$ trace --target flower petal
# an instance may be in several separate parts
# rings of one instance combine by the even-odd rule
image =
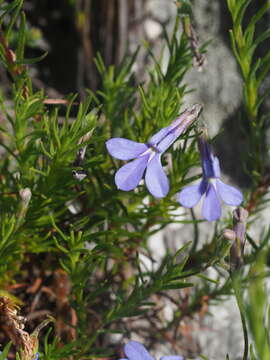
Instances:
[[[129,360],[154,360],[153,357],[152,357],[141,343],[134,341],[130,341],[125,345],[124,349],[125,353]]]
[[[169,355],[167,356],[163,356],[159,359],[162,360],[184,360],[184,357],[176,355]]]
[[[219,178],[220,178],[220,166],[219,159],[215,156],[213,156],[213,165],[214,177]]]
[[[112,138],[106,142],[106,146],[109,153],[114,157],[121,160],[128,160],[133,159],[137,157],[147,150],[149,149],[148,146],[142,143],[135,142],[124,138]]]
[[[177,135],[177,136],[173,133],[176,131],[186,118],[189,113],[190,109],[186,109],[183,113],[181,113],[177,119],[172,122],[169,126],[163,128],[150,138],[148,144],[154,146],[156,145],[163,140],[165,140],[166,136],[170,133],[170,140],[166,139],[166,144],[167,148],[171,145],[175,138],[179,136],[180,134]],[[191,111],[193,108],[192,106]],[[165,143],[164,146],[165,148]]]
[[[161,198],[166,196],[169,190],[169,182],[167,177],[162,167],[159,154],[156,154],[148,164],[145,179],[146,185],[150,193],[154,196],[158,198]]]
[[[199,148],[204,177],[207,178],[213,178],[220,177],[220,171],[219,162],[218,158],[214,156],[212,150],[210,146],[207,142],[205,137],[203,136],[199,136]]]
[[[149,146],[155,146],[170,132],[171,128],[171,126],[166,126],[168,127],[165,127],[160,130],[150,138],[148,142]]]
[[[177,119],[172,122],[169,126],[163,128],[150,138],[148,142],[149,146],[154,146],[158,148],[162,152],[168,149],[172,144],[186,129],[199,115],[202,109],[202,105],[198,104],[194,104],[194,105],[186,109],[181,113]]]
[[[209,221],[213,221],[218,219],[221,215],[221,206],[215,189],[212,183],[211,185],[211,182],[208,186],[202,209],[202,214],[205,219]]]
[[[115,177],[115,182],[118,188],[124,191],[128,191],[134,189],[139,183],[142,177],[150,156],[150,152],[149,154],[142,156],[123,166],[116,172]]]
[[[158,145],[157,147],[160,152],[162,153],[166,151],[174,142],[178,137],[179,136],[176,131],[172,130],[171,130]]]
[[[186,186],[179,194],[178,192],[177,201],[179,201],[181,205],[187,208],[191,208],[195,206],[200,200],[202,196],[206,190],[207,184],[203,179],[199,184],[188,186]]]
[[[197,118],[203,107],[199,104],[194,104],[192,107],[188,108],[174,121],[172,123],[167,129],[167,133],[160,141],[157,147],[158,149],[161,153],[166,151],[177,139]]]
[[[237,206],[241,204],[243,200],[243,196],[241,192],[237,189],[222,182],[221,180],[217,179],[216,182],[217,186],[217,190],[221,198],[226,204],[234,206]]]
[[[157,147],[160,152],[162,153],[166,151],[177,139],[182,133],[186,129],[190,122],[192,122],[195,116],[190,114],[188,109],[186,109],[169,127],[165,128],[168,130],[164,136],[160,141]]]

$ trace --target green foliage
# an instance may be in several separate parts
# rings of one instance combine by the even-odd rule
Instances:
[[[236,59],[240,67],[243,79],[243,101],[246,112],[245,118],[249,122],[244,133],[250,138],[250,148],[249,155],[252,167],[251,178],[255,189],[260,187],[267,172],[266,165],[270,151],[266,146],[265,133],[269,127],[269,113],[265,111],[265,100],[270,92],[265,84],[270,68],[270,52],[265,50],[262,57],[258,57],[258,50],[263,48],[270,36],[269,28],[258,33],[258,25],[270,7],[270,1],[263,2],[259,10],[248,19],[247,14],[247,9],[255,3],[250,0],[227,0],[228,7],[231,14],[233,26],[230,33],[232,48]],[[270,347],[267,329],[268,325],[267,316],[267,300],[264,287],[264,279],[269,276],[265,270],[265,259],[266,249],[269,239],[269,231],[261,235],[261,241],[259,245],[247,235],[248,240],[253,248],[253,253],[249,259],[250,264],[248,299],[244,298],[241,288],[241,276],[238,274],[234,276],[234,287],[242,319],[245,342],[245,347],[243,359],[247,359],[249,352],[251,359],[268,359],[270,355]],[[258,194],[250,196],[250,209],[259,217],[259,211],[265,208],[268,200],[262,197],[267,193],[267,186]],[[247,329],[248,325],[254,343],[248,349],[248,336]]]
[[[265,172],[265,131],[268,126],[269,117],[262,112],[262,107],[269,93],[269,89],[262,86],[264,81],[270,70],[270,51],[267,51],[261,59],[257,54],[258,47],[262,46],[270,36],[270,30],[268,29],[257,35],[256,27],[261,19],[270,7],[270,1],[265,1],[258,12],[251,17],[248,21],[245,16],[248,6],[252,4],[252,0],[227,0],[228,6],[232,16],[233,26],[230,32],[232,47],[235,57],[240,67],[243,79],[243,99],[248,119],[249,128],[247,134],[250,138],[251,147],[250,156],[252,160],[252,178],[256,186]],[[244,26],[243,24],[244,20],[248,23]]]
[[[254,359],[260,359],[265,360],[269,358],[270,354],[269,322],[269,299],[268,299],[265,281],[265,276],[268,276],[268,272],[266,266],[266,252],[262,252],[250,268],[250,275],[251,279],[248,291],[248,300],[246,306],[246,314],[252,337],[254,342],[254,346],[251,351],[252,357]]]

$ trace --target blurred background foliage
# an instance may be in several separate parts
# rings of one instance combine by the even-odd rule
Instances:
[[[145,38],[145,31],[142,25],[145,19],[152,16],[147,10],[147,1],[136,0],[86,1],[76,1],[62,0],[57,2],[43,1],[38,3],[34,1],[24,1],[24,7],[29,27],[29,44],[32,48],[32,52],[39,56],[44,50],[49,52],[43,63],[38,65],[40,72],[38,77],[42,88],[49,87],[65,95],[76,90],[81,94],[85,94],[85,89],[90,88],[94,90],[100,87],[100,79],[93,59],[99,51],[106,67],[113,64],[119,65],[127,52],[133,51]],[[141,58],[140,67],[145,65],[144,58]]]

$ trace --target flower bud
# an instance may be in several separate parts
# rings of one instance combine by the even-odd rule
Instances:
[[[31,190],[28,188],[23,188],[25,189],[21,189],[19,192],[20,197],[24,205],[24,207],[28,207],[28,205],[31,199],[32,195]]]
[[[227,239],[231,241],[235,241],[236,237],[236,235],[234,231],[230,229],[225,229],[223,232],[223,236]]]

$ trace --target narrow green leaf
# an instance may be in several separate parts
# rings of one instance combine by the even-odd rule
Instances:
[[[17,63],[23,59],[24,55],[25,42],[26,36],[25,37],[26,26],[26,22],[25,13],[23,12],[22,11],[21,15],[19,31],[18,42],[18,46],[16,52],[16,61]]]
[[[26,58],[19,60],[21,59],[16,60],[16,64],[19,65],[31,65],[41,61],[47,56],[48,52],[45,52],[45,53],[38,57],[37,57],[30,59],[24,59]]]
[[[167,290],[180,289],[189,287],[193,287],[194,285],[193,283],[183,282],[175,282],[173,283],[167,284],[163,286],[161,290]]]
[[[266,0],[266,1],[261,8],[257,11],[255,15],[253,15],[249,24],[249,26],[256,25],[256,24],[263,16],[266,12],[270,6],[270,1],[268,0]]]
[[[9,22],[4,33],[5,38],[8,44],[9,41],[9,37],[12,29],[20,13],[21,8],[23,4],[23,0],[19,0],[15,2],[14,11],[13,16],[12,14]],[[10,10],[9,8],[8,12]]]
[[[259,44],[260,44],[268,38],[270,37],[270,29],[269,29],[258,36],[255,40],[250,43],[249,44],[249,40],[247,40],[247,46],[245,50],[245,56],[249,57],[249,59],[252,59],[253,56],[255,51]],[[246,34],[245,36],[247,36]]]
[[[10,12],[17,7],[20,6],[20,5],[22,1],[20,0],[15,0],[9,4],[8,3],[4,6],[1,7],[1,9],[3,12],[2,14],[1,12],[0,21],[0,25],[2,25],[2,22],[4,18],[5,18],[8,13],[9,12]],[[2,0],[1,2],[3,2]]]
[[[243,19],[245,12],[247,8],[251,2],[251,0],[238,0],[237,3],[237,5],[234,11],[234,15],[236,13],[237,15],[234,20],[234,25],[236,29],[240,26],[243,21]]]

